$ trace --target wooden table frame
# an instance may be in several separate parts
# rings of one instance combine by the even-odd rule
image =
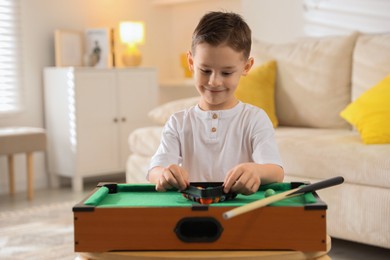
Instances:
[[[139,251],[117,252],[95,253],[90,253],[84,252],[79,254],[79,258],[83,260],[95,259],[114,260],[172,260],[185,259],[189,260],[191,259],[214,260],[250,260],[259,259],[266,260],[270,259],[277,260],[281,260],[285,259],[291,260],[295,259],[298,260],[307,259],[328,260],[332,259],[327,255],[331,248],[331,238],[327,235],[326,247],[325,251],[310,252],[290,251],[156,251]]]

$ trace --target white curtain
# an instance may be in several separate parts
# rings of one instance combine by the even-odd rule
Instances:
[[[0,0],[0,115],[6,114],[19,111],[21,107],[21,93],[20,88],[21,84],[20,39],[20,25],[19,0]]]

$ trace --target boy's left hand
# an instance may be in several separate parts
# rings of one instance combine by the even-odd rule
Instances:
[[[258,189],[261,183],[261,179],[258,170],[258,165],[255,163],[243,163],[238,165],[232,169],[228,172],[224,181],[224,192],[226,193],[231,192],[240,193],[245,195],[249,195],[255,193]]]

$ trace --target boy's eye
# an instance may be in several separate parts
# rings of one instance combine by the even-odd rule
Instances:
[[[225,76],[229,76],[233,74],[233,72],[222,72],[222,75]]]
[[[200,71],[204,74],[211,74],[212,72],[211,70],[205,69],[200,69]],[[221,72],[221,75],[225,77],[228,76],[229,76],[233,74],[233,72]]]
[[[210,70],[204,69],[200,69],[201,72],[205,74],[209,74],[212,72]]]

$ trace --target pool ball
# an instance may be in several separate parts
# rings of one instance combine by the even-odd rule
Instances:
[[[269,197],[275,194],[275,191],[272,189],[267,189],[265,192],[265,197]]]

